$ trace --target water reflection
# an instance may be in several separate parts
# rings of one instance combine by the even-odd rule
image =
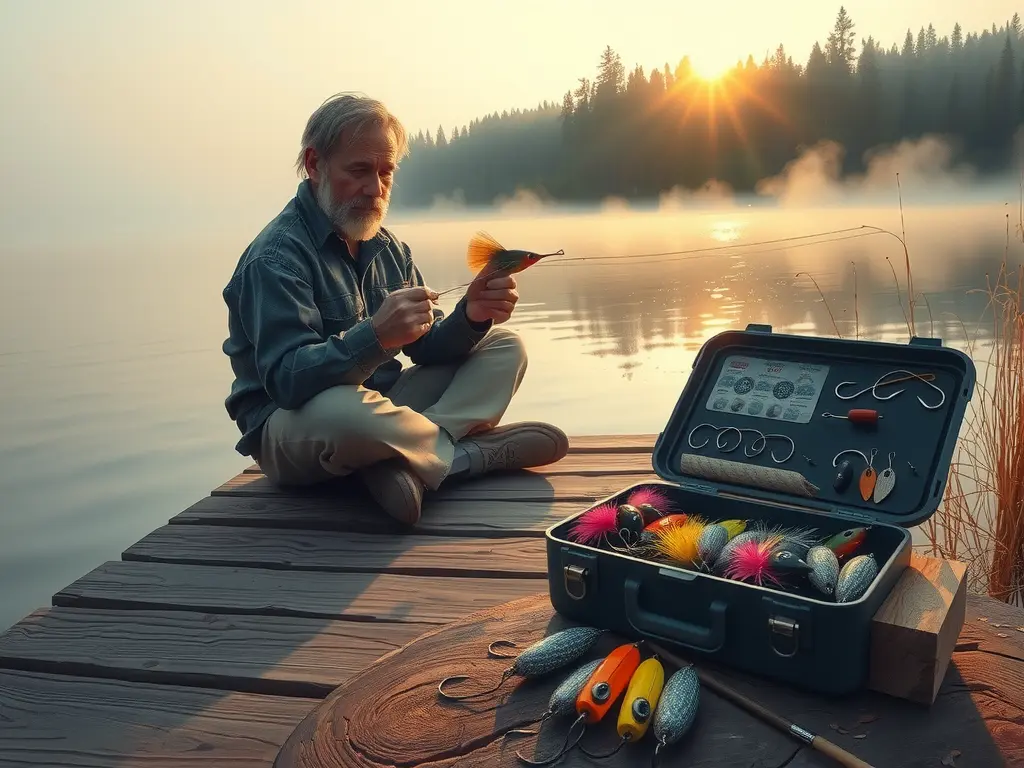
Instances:
[[[548,347],[573,345],[570,354],[631,359],[626,370],[633,371],[658,350],[672,349],[689,357],[714,333],[754,322],[770,324],[780,332],[867,338],[903,342],[909,338],[907,283],[902,248],[896,239],[883,235],[796,247],[777,246],[711,255],[600,260],[620,253],[656,253],[676,247],[695,247],[727,240],[733,244],[767,240],[864,220],[854,214],[829,213],[801,223],[793,216],[788,225],[769,218],[786,214],[758,212],[739,217],[731,211],[728,219],[695,214],[687,240],[678,233],[679,217],[636,217],[628,243],[611,224],[622,219],[595,216],[570,222],[547,219],[514,222],[460,221],[440,236],[437,223],[422,228],[407,224],[401,233],[412,240],[432,284],[445,287],[468,278],[449,253],[459,253],[461,241],[476,226],[500,226],[507,247],[566,247],[567,258],[574,255],[594,260],[543,263],[518,276],[523,299],[512,324]],[[924,232],[907,236],[912,248],[916,335],[941,337],[947,344],[963,347],[964,325],[984,338],[988,330],[977,327],[989,299],[973,289],[985,288],[985,273],[995,274],[1003,257],[1003,236],[989,212],[968,210],[955,212],[936,210],[919,213]],[[558,238],[559,223],[570,236]]]

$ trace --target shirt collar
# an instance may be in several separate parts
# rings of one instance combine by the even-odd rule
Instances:
[[[320,207],[316,199],[312,183],[309,179],[305,179],[299,183],[296,198],[300,214],[308,225],[317,247],[322,247],[333,234],[337,237],[332,223]],[[382,227],[375,236],[365,244],[374,244],[375,248],[367,250],[378,250],[391,242]]]

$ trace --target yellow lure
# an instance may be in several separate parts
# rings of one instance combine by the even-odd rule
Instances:
[[[657,658],[648,658],[640,664],[634,673],[626,690],[617,721],[617,732],[621,739],[633,742],[639,741],[645,734],[650,724],[653,714],[656,709],[664,686],[665,676],[664,668]]]

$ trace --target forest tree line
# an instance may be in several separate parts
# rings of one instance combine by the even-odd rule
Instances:
[[[468,204],[487,204],[526,188],[548,199],[590,201],[612,196],[647,199],[679,186],[695,190],[714,178],[737,191],[752,191],[759,180],[777,174],[805,148],[827,139],[843,145],[843,173],[863,172],[867,150],[931,134],[947,136],[957,144],[959,158],[985,172],[1009,170],[1016,131],[1024,122],[1024,31],[1019,13],[999,26],[966,33],[959,24],[942,37],[931,23],[888,47],[869,36],[857,42],[856,22],[841,7],[825,43],[816,42],[805,62],[799,64],[782,45],[758,64],[751,56],[710,84],[695,76],[688,57],[647,73],[639,64],[628,70],[612,47],[604,48],[593,77],[581,77],[559,102],[543,101],[534,109],[511,109],[476,119],[447,133],[443,127],[413,135],[392,196],[396,207],[428,206],[439,198],[460,199]]]

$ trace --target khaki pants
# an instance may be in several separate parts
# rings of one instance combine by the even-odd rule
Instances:
[[[454,365],[414,366],[406,369],[386,396],[363,386],[336,386],[319,393],[297,410],[276,410],[264,425],[258,463],[270,481],[283,485],[307,485],[345,476],[371,463],[402,456],[428,489],[436,490],[449,472],[454,456],[453,440],[497,426],[522,381],[527,365],[525,349],[517,334],[495,326],[462,362]]]

